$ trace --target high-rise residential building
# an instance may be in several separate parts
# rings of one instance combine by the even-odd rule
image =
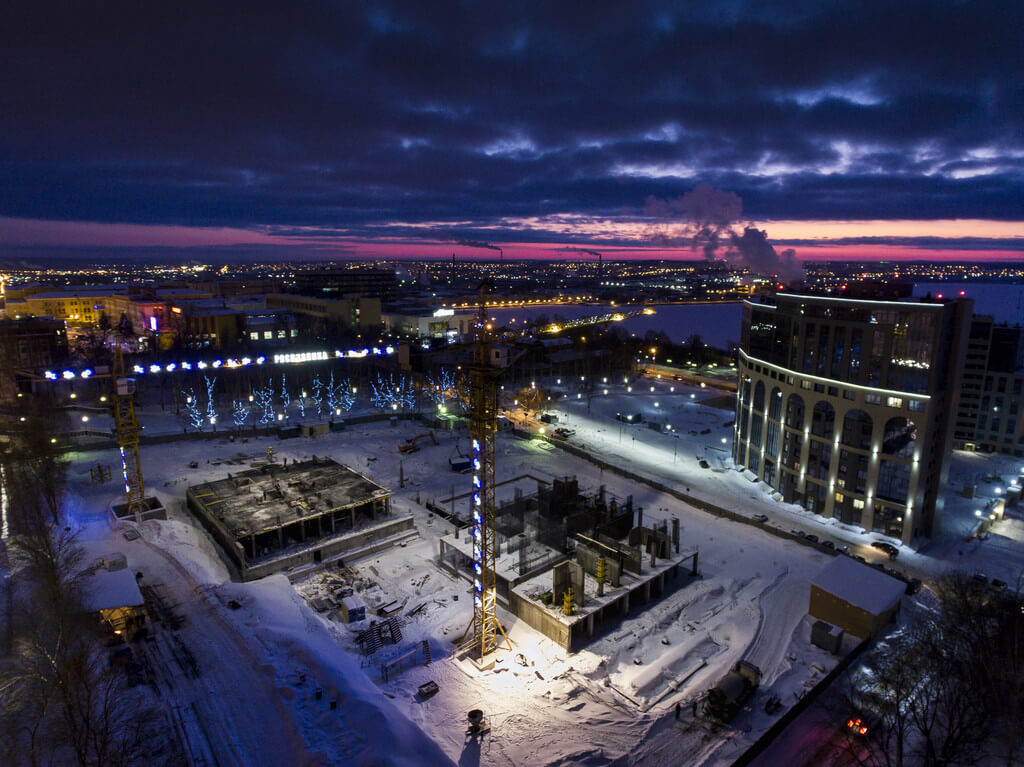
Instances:
[[[761,303],[745,301],[738,365],[739,385],[733,446],[734,461],[778,492],[784,502],[799,504],[807,511],[908,542],[914,537],[934,535],[942,504],[941,488],[947,473],[960,381],[961,362],[966,346],[972,307],[971,300],[913,301],[844,298],[781,293]]]
[[[971,323],[954,434],[954,444],[957,448],[1024,456],[1024,327],[996,324],[991,316],[975,315]]]

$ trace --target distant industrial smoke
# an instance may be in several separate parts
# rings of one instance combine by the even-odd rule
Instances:
[[[770,243],[765,232],[749,222],[740,225],[742,218],[742,200],[737,194],[716,189],[706,184],[702,184],[678,198],[666,200],[650,197],[645,203],[644,214],[649,217],[675,222],[654,230],[650,236],[652,241],[663,246],[688,246],[695,250],[700,249],[708,260],[722,258],[732,263],[747,266],[751,271],[761,274],[773,274],[789,281],[802,276],[802,266],[796,258],[794,249],[787,249],[779,253]]]
[[[465,240],[454,240],[457,245],[468,247],[486,249],[498,251],[502,251],[502,248],[483,241]]]
[[[502,248],[483,241],[472,240],[468,239],[462,239],[448,232],[441,231],[434,233],[440,241],[451,242],[456,245],[467,247],[493,250],[501,252]]]
[[[563,247],[556,249],[560,252],[573,252],[591,255],[596,257],[600,257],[601,253],[591,249],[576,247]]]

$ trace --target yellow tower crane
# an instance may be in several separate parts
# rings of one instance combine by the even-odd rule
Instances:
[[[139,452],[139,434],[140,430],[134,406],[135,378],[126,376],[120,336],[116,346],[111,376],[113,383],[115,430],[122,462],[128,513],[139,519],[146,508],[144,485]]]
[[[494,494],[495,458],[494,440],[497,429],[498,402],[497,381],[500,371],[493,363],[491,352],[496,335],[487,315],[486,282],[480,290],[473,363],[470,369],[470,387],[469,430],[472,447],[471,533],[473,556],[473,619],[463,637],[463,647],[479,654],[481,659],[497,648],[499,634],[511,648],[497,617],[496,561],[497,557],[496,510]],[[501,333],[501,340],[512,340],[532,335],[555,334],[567,329],[623,320],[645,314],[654,314],[654,309],[643,307],[572,320],[561,324],[552,324]]]

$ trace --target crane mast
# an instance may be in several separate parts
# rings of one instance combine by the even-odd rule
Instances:
[[[116,435],[122,462],[128,513],[141,520],[141,515],[146,509],[144,486],[139,453],[139,426],[134,407],[133,397],[135,390],[135,378],[126,376],[121,345],[122,339],[118,336],[111,375],[113,382],[114,411]]]
[[[471,394],[469,428],[472,448],[472,496],[471,522],[473,557],[473,615],[470,645],[482,658],[497,647],[499,633],[508,642],[497,616],[496,565],[497,546],[495,524],[494,479],[494,441],[497,428],[497,390],[496,381],[499,371],[491,365],[492,336],[486,310],[486,288],[482,285],[478,313],[473,364],[470,369]]]
[[[471,531],[473,558],[473,619],[463,638],[470,637],[462,646],[483,658],[497,648],[499,634],[512,649],[497,617],[497,590],[496,563],[498,547],[496,527],[495,494],[495,439],[498,410],[497,379],[501,371],[492,364],[491,354],[494,337],[487,315],[485,282],[480,290],[473,363],[470,369],[470,387],[469,430],[472,447]],[[509,340],[535,334],[558,334],[561,330],[623,320],[643,314],[654,314],[652,309],[646,307],[577,319],[564,323],[503,333],[501,338]]]

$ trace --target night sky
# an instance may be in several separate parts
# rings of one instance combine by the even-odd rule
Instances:
[[[509,256],[588,257],[572,247],[614,255],[702,257],[688,242],[682,196],[703,185],[738,197],[730,225],[763,228],[776,248],[794,248],[798,257],[1019,258],[1024,245],[1024,2],[986,2],[665,2],[462,4],[424,0],[406,3],[228,2],[15,2],[5,5],[0,41],[0,256],[174,253],[247,257],[442,256],[458,250],[467,257],[491,255],[460,241],[493,242]]]

